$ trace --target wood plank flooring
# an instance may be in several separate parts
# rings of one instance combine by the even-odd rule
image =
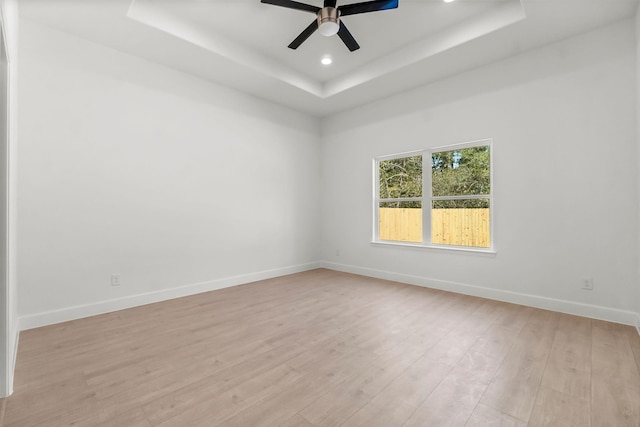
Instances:
[[[640,337],[632,327],[321,269],[27,331],[20,335],[14,394],[5,401],[4,426],[97,426],[140,427],[161,426],[290,427],[543,426],[640,427]]]

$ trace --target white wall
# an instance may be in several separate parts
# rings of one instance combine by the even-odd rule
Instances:
[[[636,76],[636,84],[637,114],[636,118],[637,132],[637,152],[638,184],[640,189],[640,5],[639,5],[636,12],[636,68],[635,72]],[[638,270],[638,278],[636,288],[636,305],[637,321],[636,325],[640,333],[640,226],[639,228],[638,241],[639,253],[639,257],[636,263]],[[640,224],[640,196],[638,196],[638,224]]]
[[[310,268],[318,257],[319,123],[316,119],[184,74],[29,22],[21,21],[19,203],[19,314],[24,328]],[[110,274],[121,274],[122,286],[110,287]]]
[[[20,44],[19,270],[21,327],[25,328],[312,267],[321,258],[328,267],[631,323],[639,308],[629,296],[638,290],[639,228],[636,94],[628,89],[636,84],[634,23],[627,21],[323,120],[321,139],[317,121],[312,118],[23,20]],[[496,256],[371,245],[371,160],[374,156],[489,137],[494,139]],[[579,289],[583,277],[594,277],[596,289],[590,293]],[[109,286],[110,273],[122,274],[122,286]],[[321,235],[321,251],[315,250]]]
[[[364,107],[328,118],[323,124],[322,157],[323,257],[328,267],[485,296],[630,323],[635,319],[633,297],[637,289],[638,235],[638,195],[636,123],[635,60],[634,22],[627,21],[549,46]],[[494,139],[495,256],[376,245],[370,243],[372,231],[372,157],[485,138]],[[584,277],[594,277],[595,291],[579,290]]]
[[[5,154],[7,162],[6,168],[7,186],[5,195],[7,208],[6,216],[7,220],[6,240],[6,287],[3,291],[4,310],[2,322],[5,332],[3,338],[2,353],[0,357],[2,368],[0,376],[0,398],[10,395],[13,390],[13,378],[19,331],[17,312],[17,168],[17,118],[18,32],[18,8],[16,0],[0,0],[0,13],[2,21],[3,33],[8,63],[8,82],[7,86],[8,106],[7,116],[8,132],[8,140]]]

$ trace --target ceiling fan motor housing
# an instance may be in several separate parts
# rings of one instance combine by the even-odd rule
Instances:
[[[325,36],[329,36],[333,35],[337,33],[339,29],[339,9],[332,7],[324,7],[318,11],[317,16],[317,20],[318,28],[320,33]]]

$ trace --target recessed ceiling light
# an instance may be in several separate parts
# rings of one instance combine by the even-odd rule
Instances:
[[[326,56],[321,59],[321,63],[324,65],[330,65],[332,62],[332,58],[327,56]]]
[[[455,0],[442,0],[446,3],[450,3],[454,1]]]

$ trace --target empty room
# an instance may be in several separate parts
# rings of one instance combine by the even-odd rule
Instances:
[[[640,3],[635,0],[0,0],[0,224],[0,427],[55,426],[395,427],[468,426],[640,427]]]

